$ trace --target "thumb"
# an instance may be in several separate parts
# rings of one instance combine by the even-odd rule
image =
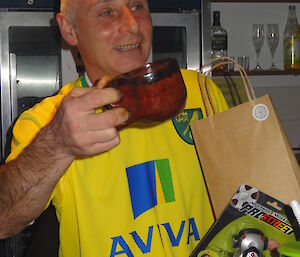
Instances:
[[[103,75],[101,79],[96,79],[98,80],[94,81],[93,86],[94,88],[101,89],[105,87],[106,87],[106,86],[109,82],[111,79],[111,77],[107,75]]]

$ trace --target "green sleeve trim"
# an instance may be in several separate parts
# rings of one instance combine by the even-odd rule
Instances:
[[[35,118],[36,117],[30,114],[25,112],[26,113],[21,114],[20,118],[18,119],[21,120],[30,120],[35,123],[35,126],[36,124],[39,129],[43,128],[42,127],[42,126],[39,121]]]
[[[26,112],[25,112],[20,115],[19,120],[28,120],[32,121],[40,130],[42,127],[42,126],[38,120],[31,114]],[[18,146],[20,143],[15,137],[14,135],[12,138],[12,143],[16,146]]]
[[[21,143],[14,137],[12,139],[13,144],[16,146],[17,146]]]

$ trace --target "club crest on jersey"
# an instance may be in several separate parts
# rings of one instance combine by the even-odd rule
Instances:
[[[203,118],[202,110],[199,108],[195,109],[187,109],[182,112],[172,119],[173,123],[174,126],[177,132],[184,141],[189,144],[194,144],[191,132],[190,126],[191,122],[195,120],[199,120]]]

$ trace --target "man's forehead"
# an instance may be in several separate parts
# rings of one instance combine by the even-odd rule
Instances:
[[[107,2],[118,1],[116,0],[78,0],[81,2],[89,2],[90,4],[94,4]]]
[[[90,2],[88,3],[94,5],[92,4],[102,3],[109,2],[113,2],[122,1],[129,2],[132,0],[75,0],[83,3],[86,2]]]

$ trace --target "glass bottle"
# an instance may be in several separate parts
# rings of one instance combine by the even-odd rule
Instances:
[[[300,32],[296,14],[296,8],[294,5],[290,5],[292,6],[289,6],[289,10],[287,22],[285,27],[283,41],[284,39],[284,69],[287,70],[293,70],[300,69]]]
[[[214,11],[213,14],[213,25],[211,29],[211,35],[212,45],[211,58],[227,56],[227,36],[228,34],[226,30],[221,26],[220,19],[220,11]]]

